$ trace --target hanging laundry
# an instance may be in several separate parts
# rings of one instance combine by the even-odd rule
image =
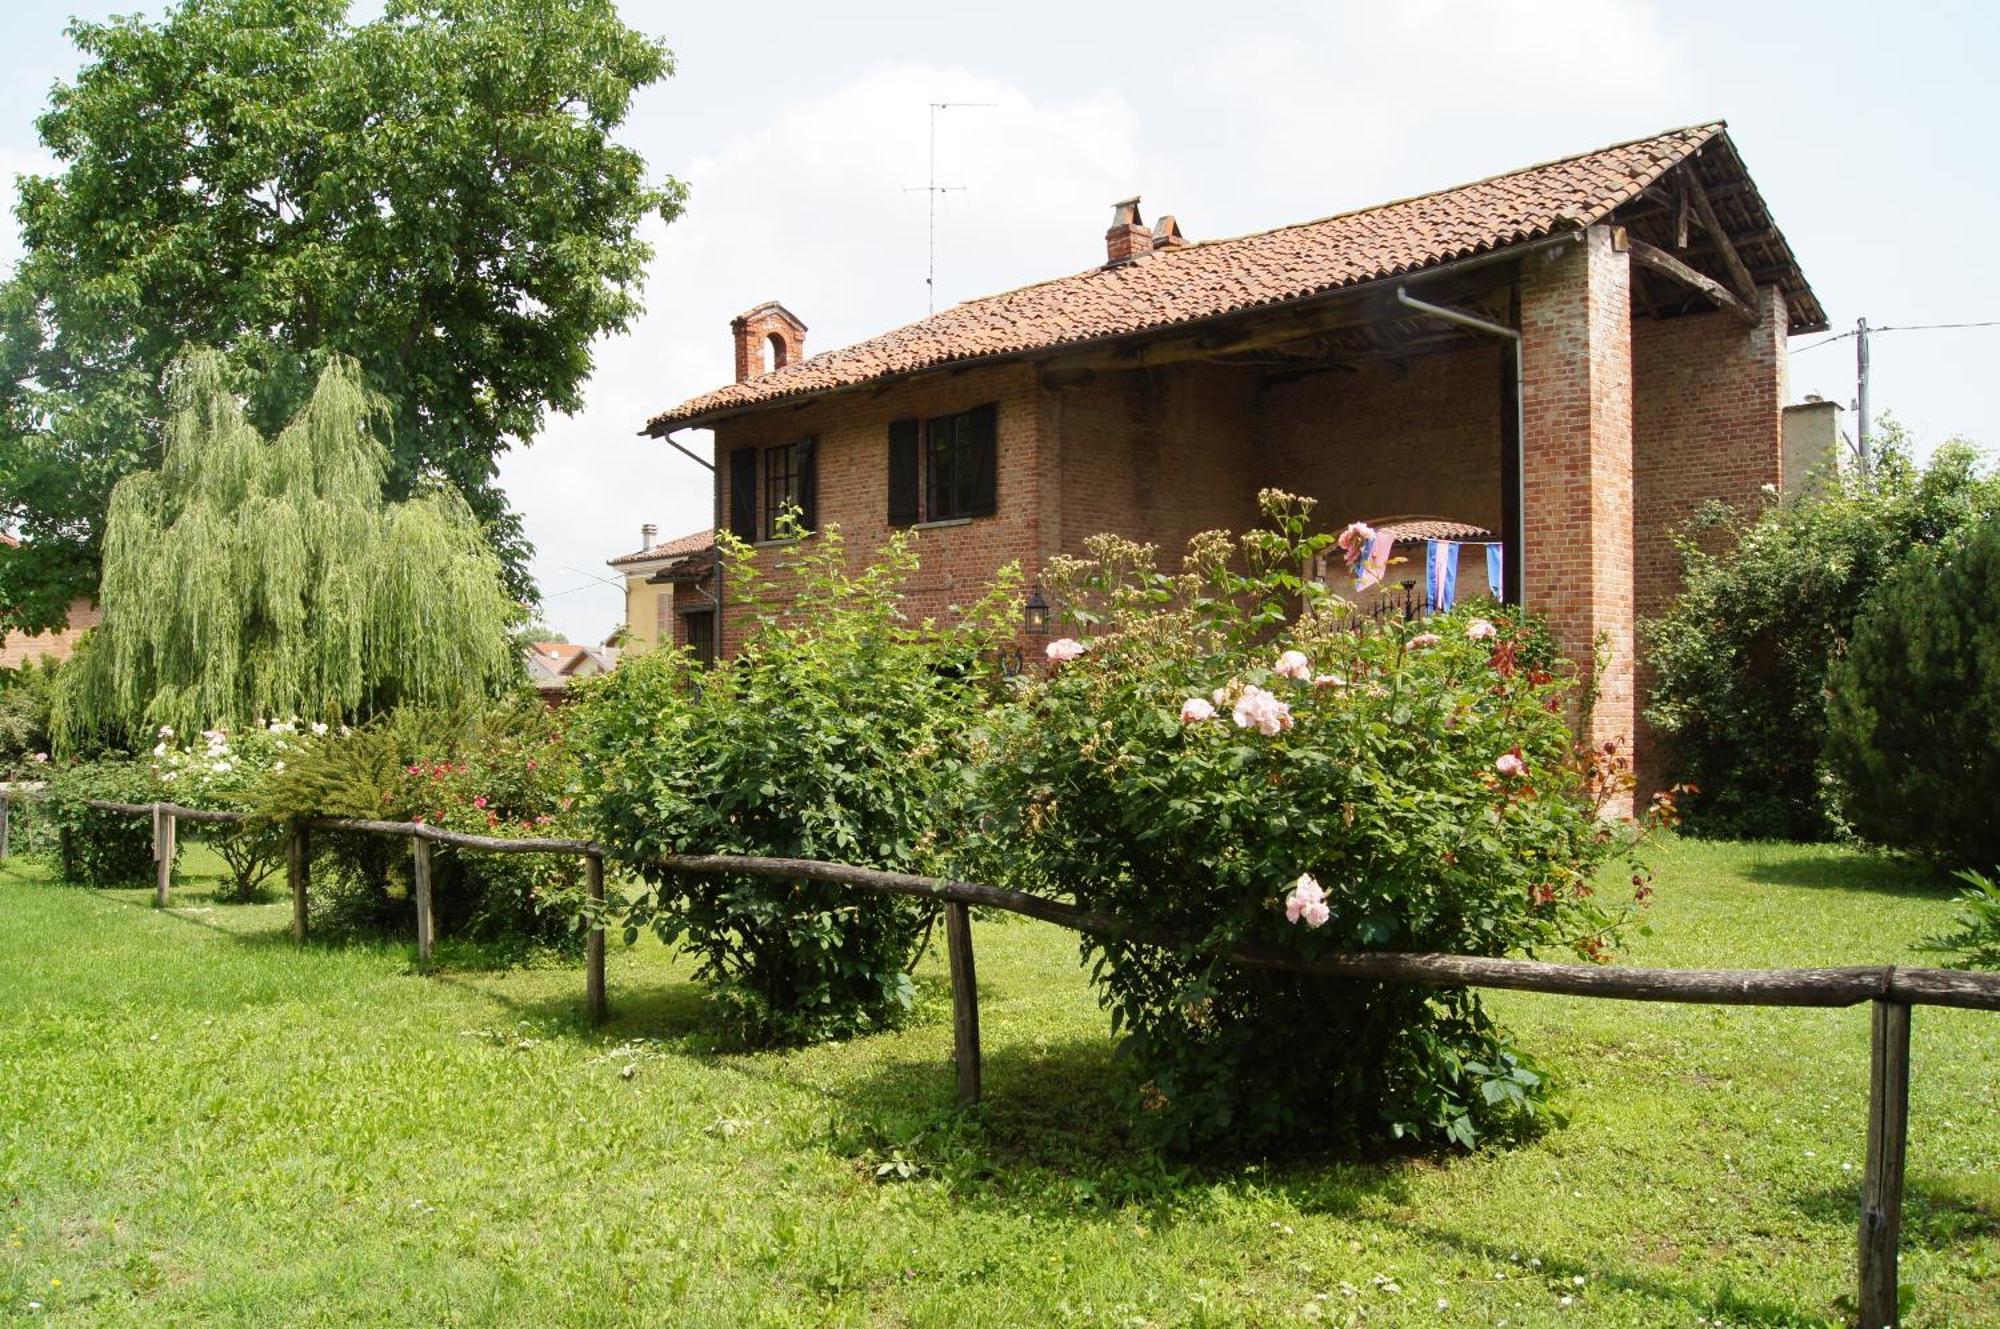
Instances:
[[[1460,551],[1460,545],[1455,542],[1429,539],[1426,543],[1426,565],[1425,584],[1430,607],[1437,612],[1447,612],[1454,607]]]
[[[1370,536],[1363,548],[1357,567],[1356,591],[1364,591],[1381,581],[1385,573],[1394,542],[1390,536],[1378,533]]]
[[[1486,546],[1486,563],[1490,594],[1497,601],[1504,600],[1503,557],[1503,545],[1495,543]]]

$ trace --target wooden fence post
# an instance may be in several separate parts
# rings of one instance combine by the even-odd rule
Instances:
[[[176,830],[175,815],[156,802],[154,806],[154,849],[156,864],[156,907],[164,909],[169,906],[171,875],[176,849]]]
[[[310,864],[310,827],[302,820],[294,820],[288,830],[286,845],[287,878],[292,898],[293,912],[292,930],[295,941],[303,942],[307,938]]]
[[[0,862],[6,861],[9,854],[10,811],[11,797],[7,791],[0,790]]]
[[[600,918],[594,921],[586,936],[586,1002],[589,1019],[594,1023],[602,1023],[607,1014],[605,934],[603,924]],[[589,902],[595,908],[602,908],[605,899],[603,861],[601,854],[591,853],[586,856],[586,891]]]
[[[1910,1061],[1911,1006],[1879,998],[1873,1002],[1867,1147],[1859,1241],[1859,1323],[1863,1329],[1891,1329],[1900,1324],[1898,1297],[1898,1251],[1906,1150]]]
[[[430,845],[421,835],[412,835],[413,883],[417,915],[418,955],[419,963],[427,965],[431,962],[434,939],[434,929],[432,905]]]
[[[976,1104],[981,1098],[980,1040],[975,967],[968,905],[956,902],[946,904],[946,937],[954,1004],[954,1059],[956,1070],[958,1100],[964,1104]]]

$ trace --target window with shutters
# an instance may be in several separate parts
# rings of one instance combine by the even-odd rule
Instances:
[[[898,420],[889,426],[888,514],[892,524],[904,525],[988,516],[997,511],[997,407],[986,404],[962,412],[919,420]]]
[[[787,509],[796,507],[800,526],[808,531],[817,529],[816,439],[811,437],[770,448],[739,447],[729,450],[729,530],[746,544],[777,539],[779,520]]]
[[[655,641],[666,641],[670,639],[673,596],[671,591],[661,591],[656,594]]]
[[[786,509],[798,503],[798,481],[795,445],[789,444],[765,449],[763,455],[763,485],[762,538],[767,540],[778,539],[778,521]]]

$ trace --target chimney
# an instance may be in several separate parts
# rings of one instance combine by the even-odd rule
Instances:
[[[1151,243],[1154,250],[1185,247],[1188,243],[1183,236],[1176,218],[1170,214],[1163,214],[1153,228]]]
[[[657,542],[658,527],[652,523],[642,524],[642,532],[640,548],[642,552],[651,549]]]
[[[1114,204],[1114,220],[1106,235],[1107,267],[1123,265],[1153,251],[1153,235],[1142,221],[1139,210],[1140,198],[1135,196]]]
[[[803,350],[806,325],[777,301],[768,301],[734,318],[731,323],[735,357],[735,381],[740,383],[786,366],[804,358]]]

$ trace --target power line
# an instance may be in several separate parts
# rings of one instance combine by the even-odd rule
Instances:
[[[2000,320],[1985,320],[1912,325],[1871,325],[1867,330],[1871,334],[1894,331],[1964,329],[2000,326]],[[1858,335],[1858,329],[1832,335],[1809,345],[1790,352],[1794,356]]]

